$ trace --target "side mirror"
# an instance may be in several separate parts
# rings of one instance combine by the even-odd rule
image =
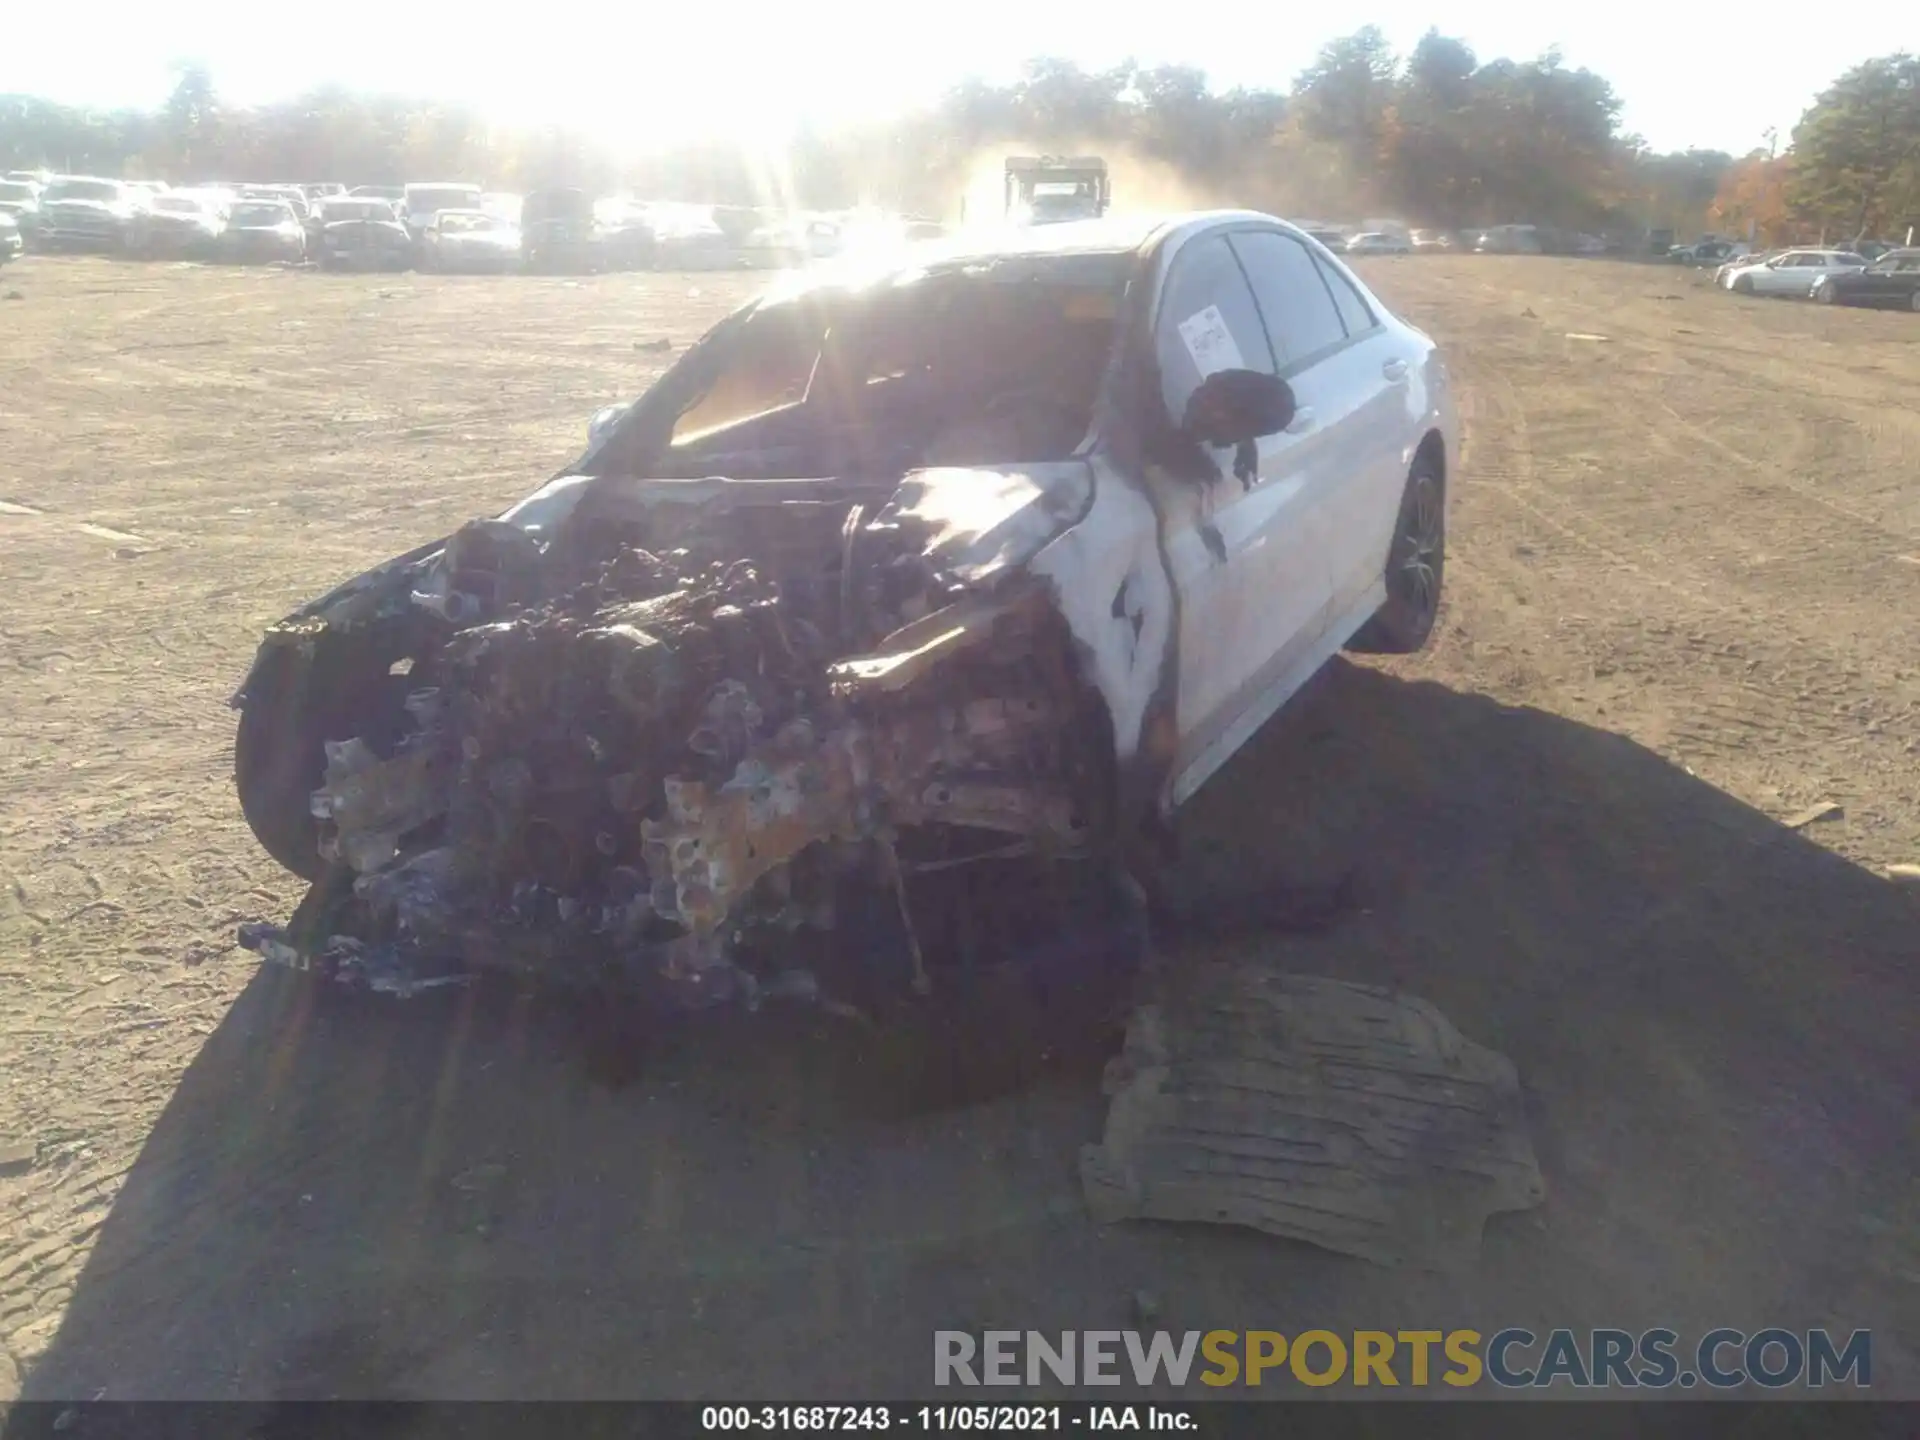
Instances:
[[[1190,395],[1180,429],[1184,436],[1210,447],[1239,446],[1285,430],[1294,418],[1298,404],[1288,382],[1273,375],[1245,369],[1227,369],[1208,375]]]
[[[612,405],[604,408],[594,414],[590,420],[588,430],[589,449],[599,444],[617,425],[629,407],[625,405]]]

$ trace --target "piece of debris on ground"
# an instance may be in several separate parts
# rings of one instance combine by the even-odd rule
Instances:
[[[1509,1059],[1467,1040],[1431,1004],[1387,990],[1243,965],[1204,967],[1170,978],[1159,997],[1139,1009],[1105,1085],[1111,1101],[1104,1140],[1082,1152],[1081,1173],[1090,1211],[1098,1222],[1151,1219],[1243,1225],[1386,1264],[1455,1271],[1474,1259],[1488,1215],[1538,1206],[1546,1192],[1526,1128],[1517,1074]]]
[[[1786,828],[1796,830],[1824,820],[1843,818],[1843,809],[1838,803],[1827,801],[1815,804],[1789,817],[1782,822]]]

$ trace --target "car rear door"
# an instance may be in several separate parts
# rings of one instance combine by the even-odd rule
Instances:
[[[1310,486],[1322,521],[1330,591],[1326,622],[1359,624],[1348,613],[1382,580],[1407,468],[1409,363],[1371,305],[1340,264],[1285,231],[1258,229],[1237,231],[1230,238],[1251,283],[1283,377],[1292,385],[1299,408],[1292,433],[1275,439],[1263,454],[1262,480],[1299,471]]]
[[[1321,634],[1331,587],[1319,493],[1331,471],[1324,456],[1326,436],[1307,425],[1302,434],[1270,436],[1259,442],[1257,470],[1245,481],[1235,475],[1233,450],[1211,451],[1219,476],[1199,485],[1181,482],[1166,487],[1163,507],[1168,564],[1180,603],[1178,689],[1179,748],[1173,801],[1182,801],[1258,722],[1259,699],[1307,655]],[[1277,365],[1249,282],[1224,232],[1215,230],[1189,240],[1174,254],[1156,302],[1153,343],[1166,417],[1177,426],[1190,397],[1205,376],[1226,368],[1276,373]]]

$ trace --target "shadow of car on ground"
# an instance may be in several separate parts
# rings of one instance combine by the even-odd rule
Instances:
[[[1158,938],[1178,964],[1256,953],[1281,968],[1403,986],[1518,1063],[1550,1192],[1544,1208],[1491,1221],[1477,1270],[1454,1277],[1386,1270],[1245,1231],[1148,1225],[1096,1229],[1080,1207],[1076,1152],[1100,1133],[1099,1063],[1114,1039],[1105,1023],[991,1024],[969,1064],[964,1044],[937,1050],[914,1084],[855,1027],[815,1012],[708,1017],[650,1037],[626,1084],[582,1063],[582,1020],[565,1006],[471,994],[391,1004],[316,1002],[291,975],[261,972],[180,1082],[102,1228],[57,1337],[26,1379],[23,1398],[596,1397],[963,1398],[932,1387],[934,1329],[1245,1329],[1672,1326],[1686,1341],[1715,1326],[1874,1328],[1876,1394],[1920,1390],[1896,1336],[1916,1333],[1915,920],[1912,898],[1621,737],[1558,717],[1340,661],[1211,783],[1182,819],[1191,901],[1352,878],[1353,909],[1324,933]],[[620,1050],[619,1029],[584,1027]]]

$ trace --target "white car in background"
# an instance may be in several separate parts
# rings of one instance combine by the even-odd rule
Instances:
[[[1722,270],[1720,284],[1734,293],[1809,299],[1815,282],[1826,275],[1863,270],[1869,265],[1865,258],[1851,251],[1814,249],[1791,249],[1757,263]]]
[[[689,740],[679,721],[615,726],[616,742],[571,745],[557,779],[529,770],[518,815],[563,815],[547,839],[580,863],[552,880],[563,914],[600,916],[569,897],[627,859],[620,836],[596,836],[597,808],[542,810],[541,785],[597,796],[624,765],[621,836],[645,819],[647,853],[628,876],[669,938],[626,949],[696,995],[726,993],[734,936],[820,886],[890,884],[878,869],[813,866],[867,833],[944,846],[942,866],[1011,857],[1057,879],[1056,856],[1129,854],[1343,647],[1404,654],[1425,647],[1440,607],[1446,517],[1460,452],[1455,396],[1440,349],[1302,230],[1258,212],[1207,212],[1163,220],[1123,216],[971,235],[811,266],[718,324],[634,403],[595,415],[587,449],[511,510],[376,566],[271,629],[241,690],[235,774],[248,823],[281,865],[312,878],[349,854],[363,894],[468,850],[467,809],[444,809],[451,788],[473,783],[462,727],[499,713],[498,746],[533,745],[612,686],[651,716],[733,705]],[[548,606],[632,599],[617,625],[592,619],[539,632],[573,654],[568,707],[466,705],[471,663],[509,648]],[[383,847],[358,844],[353,814],[317,792],[363,761],[408,770],[426,813],[450,817]],[[400,964],[499,964],[460,927],[498,924],[450,889],[414,907]],[[730,653],[671,618],[682,610],[741,643]],[[381,762],[356,736],[394,739]]]
[[[1355,234],[1344,246],[1345,253],[1352,255],[1402,255],[1411,253],[1412,247],[1408,240],[1395,234],[1374,231]]]

